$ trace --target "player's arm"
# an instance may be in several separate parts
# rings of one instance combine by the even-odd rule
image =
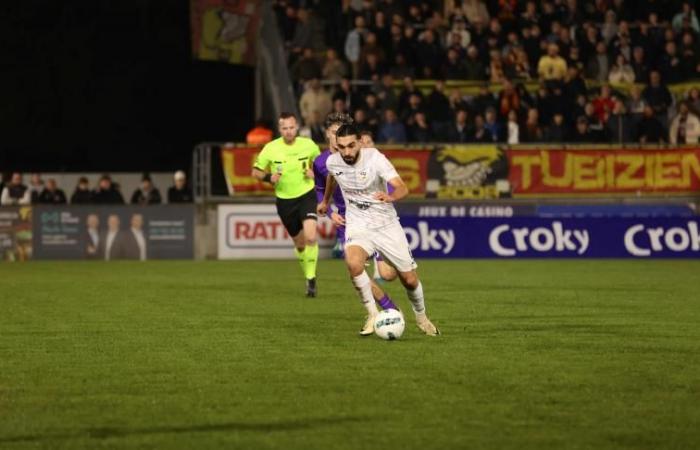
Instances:
[[[387,181],[395,190],[390,194],[383,192],[378,192],[374,194],[374,198],[381,201],[389,203],[398,201],[402,199],[408,195],[408,189],[406,185],[400,177],[401,176],[397,176]]]
[[[256,178],[261,181],[273,184],[276,184],[282,174],[278,172],[273,174],[265,169],[270,166],[270,161],[264,147],[263,149],[256,159],[255,163],[252,170],[252,176]]]
[[[320,215],[326,215],[328,211],[329,206],[332,199],[332,194],[336,187],[336,183],[333,174],[329,173],[326,179],[326,184],[324,194],[322,201],[318,204],[317,209],[317,213]]]

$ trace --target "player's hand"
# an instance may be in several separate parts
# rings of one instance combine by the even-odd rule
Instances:
[[[312,179],[314,178],[314,173],[312,169],[310,168],[308,169],[306,169],[305,174],[306,177]]]
[[[373,198],[380,201],[387,203],[391,203],[394,200],[392,196],[385,192],[377,192],[373,194]]]
[[[344,226],[345,224],[345,218],[336,212],[332,212],[331,215],[331,219],[333,223],[336,227]]]
[[[276,172],[272,174],[270,180],[273,185],[277,184],[282,175],[281,172]]]
[[[327,213],[328,209],[328,205],[326,202],[322,202],[317,205],[317,214],[320,216],[325,216]]]

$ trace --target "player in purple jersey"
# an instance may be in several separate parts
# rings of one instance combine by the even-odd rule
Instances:
[[[336,132],[339,127],[344,124],[351,124],[353,121],[351,117],[346,114],[340,113],[332,113],[328,115],[324,124],[328,146],[314,161],[313,168],[315,179],[315,187],[318,200],[322,201],[324,196],[328,173],[326,162],[329,156],[338,150],[335,148]],[[333,200],[338,209],[334,211],[329,210],[330,217],[336,227],[338,238],[342,249],[345,242],[345,201],[340,189],[337,187],[333,193]],[[374,281],[372,284],[372,292],[376,302],[380,305],[382,309],[399,309],[392,301],[388,295]],[[396,273],[392,266],[385,264],[384,265],[393,271],[392,279],[396,277]],[[387,270],[387,276],[391,274]]]

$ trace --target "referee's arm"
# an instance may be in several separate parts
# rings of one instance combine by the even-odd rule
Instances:
[[[276,184],[279,179],[281,175],[280,173],[276,173],[272,174],[261,169],[256,167],[254,167],[252,171],[252,176],[258,179],[263,182],[271,183],[272,185]]]

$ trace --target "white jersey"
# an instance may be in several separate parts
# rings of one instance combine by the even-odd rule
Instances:
[[[394,205],[377,200],[372,196],[377,192],[387,192],[387,182],[399,176],[396,170],[389,160],[377,148],[361,148],[358,159],[354,165],[348,165],[337,152],[333,154],[327,159],[326,166],[328,171],[335,179],[342,191],[346,204],[346,221],[348,229],[355,228],[363,228],[375,229],[399,222]]]

